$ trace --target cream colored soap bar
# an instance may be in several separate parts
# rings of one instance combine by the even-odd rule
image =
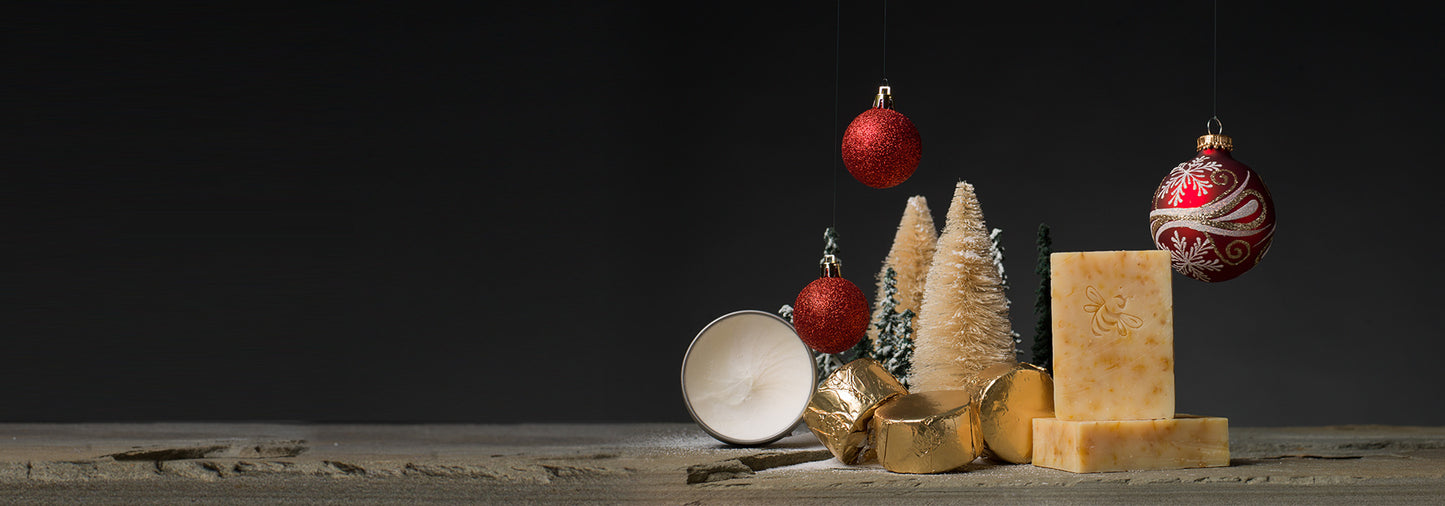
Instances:
[[[1175,406],[1171,269],[1169,252],[1160,250],[1141,251],[1073,252],[1051,254],[1055,416],[1062,420],[1127,420],[1172,418]]]
[[[1229,466],[1228,420],[1220,417],[1199,417],[1181,414],[1172,419],[1119,421],[1069,421],[1052,418],[1037,418],[1033,420],[1033,465],[1078,473],[1218,467]]]

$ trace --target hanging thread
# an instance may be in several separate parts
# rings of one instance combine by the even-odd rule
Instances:
[[[831,150],[829,170],[832,181],[832,215],[831,224],[836,230],[837,203],[838,199],[837,192],[838,185],[837,180],[837,165],[841,158],[841,153],[836,142],[836,137],[838,133],[840,47],[841,31],[841,0],[836,0],[835,5],[835,91],[833,123],[829,138]]]
[[[1213,0],[1213,25],[1212,48],[1212,118],[1218,122],[1217,111],[1218,96],[1217,92],[1218,62],[1218,0]]]
[[[882,69],[882,74],[883,80],[886,84],[887,78],[887,29],[888,25],[887,21],[888,1],[884,0],[883,6],[882,55],[883,60]]]

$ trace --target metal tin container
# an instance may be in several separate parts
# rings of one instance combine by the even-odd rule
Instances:
[[[771,443],[792,433],[800,422],[817,383],[817,374],[813,354],[801,340],[788,322],[771,313],[754,310],[742,310],[721,316],[704,327],[692,341],[684,358],[681,373],[682,394],[690,414],[699,427],[718,440],[732,445],[755,446]],[[738,403],[722,402],[707,395],[706,390],[719,385],[747,389],[766,373],[767,381],[778,382],[777,387],[732,399]],[[739,418],[762,426],[739,429]],[[747,416],[751,413],[763,413],[768,416]],[[774,420],[758,420],[770,417]]]

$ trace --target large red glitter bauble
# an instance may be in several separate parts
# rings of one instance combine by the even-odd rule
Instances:
[[[1232,279],[1251,269],[1263,258],[1270,246],[1276,227],[1276,211],[1269,190],[1256,172],[1232,158],[1228,151],[1220,149],[1203,149],[1194,158],[1175,167],[1163,181],[1154,195],[1150,223],[1153,240],[1159,249],[1170,251],[1172,268],[1184,275],[1204,282],[1217,282]]]
[[[888,108],[874,107],[857,116],[845,130],[842,143],[842,158],[847,169],[853,177],[864,184],[874,188],[888,188],[900,184],[909,178],[916,169],[921,157],[921,138],[914,124],[904,115]]]
[[[801,291],[795,300],[792,319],[795,329],[804,342],[812,349],[825,353],[837,353],[845,351],[856,345],[863,337],[870,319],[868,304],[861,290],[853,283],[841,277],[823,277],[812,282]]]

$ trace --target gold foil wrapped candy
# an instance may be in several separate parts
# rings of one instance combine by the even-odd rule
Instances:
[[[972,403],[972,392],[964,390],[952,391],[933,391],[906,395],[895,398],[877,409],[872,422],[879,461],[887,470],[900,473],[938,473],[955,469],[977,459],[984,445],[979,429],[979,413]]]
[[[1008,363],[996,365],[984,370],[978,377],[982,380],[975,384],[973,400],[979,411],[981,424],[980,429],[985,445],[984,455],[992,459],[1015,464],[1030,463],[1032,459],[1033,440],[1032,431],[1034,418],[1050,418],[1054,416],[1053,401],[1053,381],[1047,372],[1035,365],[1023,363]]]
[[[870,359],[858,359],[843,366],[823,381],[813,394],[803,418],[808,427],[841,463],[858,464],[872,457],[874,453],[869,444],[869,422],[878,406],[888,399],[908,393],[906,388],[877,362]]]

